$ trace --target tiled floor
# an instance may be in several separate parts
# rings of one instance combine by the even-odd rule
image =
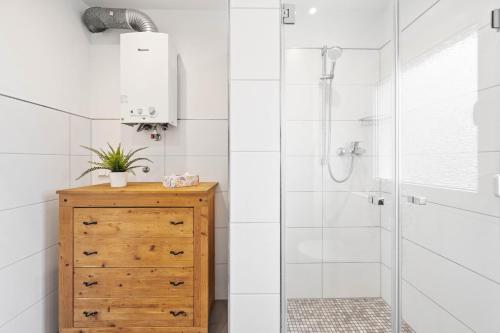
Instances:
[[[345,333],[391,333],[391,320],[390,307],[380,298],[346,298],[342,299],[288,299],[288,333],[322,333],[326,332]],[[402,330],[403,333],[414,333],[414,331],[405,323]]]
[[[228,305],[227,301],[221,300],[217,300],[214,305],[211,312],[210,316],[209,325],[209,333],[228,333],[228,311],[227,309]]]

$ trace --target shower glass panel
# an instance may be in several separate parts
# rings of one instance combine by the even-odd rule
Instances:
[[[500,198],[495,195],[495,175],[500,172],[500,33],[490,27],[490,14],[492,9],[500,7],[500,1],[478,0],[470,1],[464,0],[418,1],[400,0],[401,126],[401,178],[402,284],[402,317],[415,331],[421,333],[491,333],[500,331]]]
[[[394,205],[395,185],[395,113],[394,0],[294,0],[287,4],[295,5],[295,24],[283,25],[283,79],[282,139],[283,163],[283,221],[282,225],[283,253],[283,332],[392,332],[393,326],[394,270],[395,252],[393,243],[396,219]],[[411,328],[404,322],[402,332],[412,332]]]

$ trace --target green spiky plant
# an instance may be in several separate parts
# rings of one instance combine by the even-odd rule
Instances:
[[[133,170],[137,168],[142,168],[146,166],[142,165],[133,165],[140,161],[147,161],[153,163],[149,158],[132,158],[137,153],[149,147],[143,147],[135,150],[131,150],[126,155],[120,143],[115,150],[108,142],[109,151],[105,151],[102,148],[98,149],[84,146],[80,146],[96,154],[101,161],[97,162],[89,161],[92,166],[81,174],[77,179],[77,180],[94,171],[99,170],[108,170],[111,172],[130,172],[135,174]]]

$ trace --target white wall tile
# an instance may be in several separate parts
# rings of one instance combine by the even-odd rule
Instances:
[[[231,294],[264,293],[279,293],[280,289],[280,228],[279,223],[232,223],[230,228],[231,240],[230,260]]]
[[[286,288],[287,298],[322,298],[322,266],[321,262],[316,264],[286,264]]]
[[[42,299],[47,295],[55,291],[57,287],[57,266],[58,262],[57,245],[46,250],[36,254],[26,259],[0,270],[0,293],[3,299],[10,301],[0,303],[0,327],[16,315],[30,306]]]
[[[381,296],[386,303],[390,306],[392,306],[392,271],[384,265],[380,265],[381,275],[381,282],[380,286],[381,290]],[[404,306],[403,309],[404,311]]]
[[[334,263],[336,264],[323,264],[323,281],[325,281],[323,291],[323,297],[328,298],[365,297],[380,297],[380,267],[379,263],[369,264]]]
[[[5,266],[23,258],[27,257],[56,244],[58,240],[58,201],[52,201],[4,211],[0,211],[0,225],[3,230],[9,231],[0,233],[0,269]]]
[[[231,116],[230,120],[231,132],[231,151],[278,151],[280,148],[280,85],[278,81],[231,81]]]
[[[500,152],[500,135],[497,130],[500,126],[500,116],[497,110],[497,106],[500,101],[499,97],[500,93],[500,87],[494,87],[478,93],[478,99],[475,105],[474,116],[475,123],[477,124],[478,134],[477,150],[483,152],[493,151]]]
[[[478,44],[477,59],[478,79],[477,81],[479,89],[483,89],[497,85],[500,81],[500,65],[497,61],[500,51],[499,35],[497,31],[486,26],[479,30],[478,31]]]
[[[56,191],[64,188],[68,188],[70,176],[69,171],[69,160],[67,156],[57,155],[28,155],[6,154],[0,154],[0,175],[2,175],[2,183],[1,187],[10,189],[10,191],[0,191],[0,209],[6,209],[56,199]]]
[[[280,153],[232,153],[231,170],[231,222],[278,222],[280,219]]]
[[[280,297],[278,293],[274,295],[232,295],[230,302],[230,324],[229,326],[230,332],[245,333],[253,333],[257,332],[262,333],[275,333],[280,331]]]
[[[280,75],[280,10],[276,9],[231,9],[230,38],[230,70],[232,79],[279,79]]]
[[[289,121],[292,120],[322,120],[322,87],[318,82],[316,84],[286,84],[285,89],[283,105],[284,105],[282,113],[285,119]]]
[[[5,139],[0,141],[0,152],[5,153],[26,153],[49,154],[69,154],[69,116],[65,113],[53,110],[22,101],[0,96],[0,114],[2,117],[2,122],[0,122],[0,131]]]
[[[385,265],[387,268],[391,268],[393,265],[393,236],[392,232],[390,232],[384,229],[381,229],[381,263]]]
[[[466,0],[441,0],[429,11],[424,15],[420,17],[416,24],[413,24],[401,34],[401,59],[403,64],[412,58],[427,51],[432,47],[449,39],[461,34],[467,30],[471,31],[489,23],[490,11],[495,4],[490,1],[481,1],[473,3]],[[441,19],[446,16],[446,20]]]
[[[299,155],[306,156],[316,156],[321,155],[323,147],[322,123],[318,121],[286,121],[286,133],[285,138],[286,154],[289,156]]]
[[[286,233],[286,259],[287,263],[322,263],[322,236],[323,230],[320,228],[287,228]]]
[[[368,202],[368,198],[371,194],[377,196],[377,193],[367,192],[325,192],[324,203],[325,210],[324,215],[324,227],[337,227],[342,226],[346,227],[361,226],[380,226],[380,207],[372,204]]]
[[[403,236],[408,239],[421,245],[449,259],[459,263],[500,283],[500,267],[491,263],[500,262],[500,218],[470,212],[454,208],[429,203],[425,206],[403,205]]]
[[[70,155],[83,155],[87,156],[91,153],[89,151],[81,147],[82,146],[91,147],[91,130],[92,120],[72,115],[70,117]]]
[[[227,228],[216,228],[215,231],[215,263],[218,264],[224,263],[228,263],[228,237],[229,229]]]
[[[416,332],[443,333],[470,333],[474,331],[469,328],[455,318],[444,309],[432,301],[419,291],[406,282],[403,282],[402,295],[402,299],[403,303],[402,307],[403,313],[403,318]]]
[[[438,0],[425,0],[417,1],[405,0],[401,0],[400,7],[400,24],[401,28],[405,28],[416,19],[426,11],[430,9],[434,4],[438,2]]]
[[[322,180],[322,173],[321,158],[318,156],[314,157],[304,156],[287,156],[285,164],[286,184],[287,191],[322,191],[323,187]]]
[[[24,332],[37,333],[51,333],[57,331],[58,315],[58,302],[57,291],[50,294],[18,315],[7,322],[0,329],[0,333]]]
[[[374,85],[378,83],[379,79],[379,52],[368,50],[345,50],[342,56],[337,62],[335,73],[334,85]],[[285,70],[287,75],[286,84],[307,84],[318,85],[320,81],[322,66],[322,60],[320,51],[307,49],[290,49],[286,51],[286,65]]]
[[[379,182],[373,173],[373,165],[375,158],[368,156],[354,157],[354,165],[352,174],[346,182],[342,183],[337,183],[332,180],[326,168],[323,174],[325,187],[326,191],[354,191],[359,192],[378,191],[379,187]],[[350,158],[343,156],[339,157],[332,153],[331,158],[331,167],[334,176],[339,179],[345,178],[349,171],[350,165]]]
[[[477,332],[489,332],[500,323],[497,310],[500,306],[500,285],[484,278],[479,275],[407,241],[403,241],[403,278],[457,318]]]
[[[219,183],[217,189],[220,191],[228,191],[228,157],[224,156],[167,156],[165,159],[165,175],[178,174],[183,174],[186,172],[193,174],[198,174],[200,177],[200,181],[215,181]]]
[[[230,2],[231,8],[280,8],[280,4],[279,0],[231,0]]]
[[[120,126],[119,120],[92,120],[92,146],[97,149],[102,148],[104,149],[108,147],[107,145],[108,143],[114,146],[118,145],[121,141],[121,135]]]
[[[158,182],[162,181],[162,178],[165,174],[165,159],[161,156],[144,156],[138,155],[138,157],[145,157],[151,160],[153,162],[144,161],[140,161],[139,165],[144,166],[148,166],[150,170],[146,174],[143,170],[143,168],[138,168],[133,170],[135,174],[129,173],[128,177],[129,181],[134,182]]]
[[[228,192],[215,192],[215,226],[220,228],[229,226],[229,207]]]
[[[164,133],[165,151],[166,155],[222,155],[224,156],[228,154],[228,120],[179,120],[178,127],[171,127]]]
[[[70,171],[70,186],[75,187],[88,186],[92,184],[92,175],[88,174],[83,177],[79,179],[80,175],[91,166],[89,163],[92,159],[90,155],[88,156],[71,156],[70,159],[71,166]]]
[[[379,228],[327,228],[323,230],[324,244],[324,261],[333,262],[380,262],[380,232]]]
[[[89,47],[88,42],[89,33],[81,22],[81,13],[86,7],[81,1],[74,1],[54,0],[49,7],[44,3],[34,0],[26,0],[13,3],[1,2],[0,11],[13,13],[0,22],[0,30],[2,34],[0,47],[4,50],[0,67],[2,78],[0,85],[0,93],[5,94],[77,114],[86,115],[88,111],[87,106],[89,69],[88,60]],[[37,24],[42,17],[47,22],[58,22],[61,29],[54,30],[50,25]],[[14,26],[22,26],[23,29],[9,29]]]
[[[322,206],[323,196],[322,192],[287,192],[285,195],[285,204],[286,216],[285,220],[287,227],[322,227],[323,222],[322,220],[323,210]]]
[[[119,85],[120,69],[119,56],[120,58],[119,37],[119,32],[108,31],[102,34],[92,34],[90,37],[89,59],[90,77],[99,79],[93,80],[89,87],[89,107],[91,118],[110,119],[118,119],[120,116],[120,89]]]

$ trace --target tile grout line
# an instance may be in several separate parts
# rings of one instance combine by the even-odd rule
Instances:
[[[12,207],[0,209],[0,213],[3,212],[29,207],[43,204],[53,202],[59,201],[57,200],[59,199],[55,198],[53,199],[52,199],[44,201],[32,203],[30,203],[23,205]]]
[[[473,332],[477,332],[461,320],[449,311],[443,306],[433,299],[428,295],[421,290],[412,283],[407,280],[408,279],[403,278],[402,280],[430,301],[448,314],[460,323],[466,327]]]
[[[402,239],[423,249],[430,253],[456,265],[470,272],[475,274],[480,277],[485,279],[499,286],[500,286],[500,282],[493,279],[489,277],[462,264],[435,251],[424,246],[417,242],[407,238],[408,237],[402,237]]]
[[[20,312],[18,313],[13,317],[0,324],[0,329],[6,325],[22,315],[22,314],[26,312],[33,307],[39,304],[52,295],[57,293],[57,288],[56,288],[37,300],[32,304],[25,308]]]
[[[20,258],[8,264],[1,267],[0,268],[0,272],[14,265],[42,253],[45,252],[50,249],[58,246],[58,242],[56,242],[56,243],[49,246],[38,251],[28,255]]]

